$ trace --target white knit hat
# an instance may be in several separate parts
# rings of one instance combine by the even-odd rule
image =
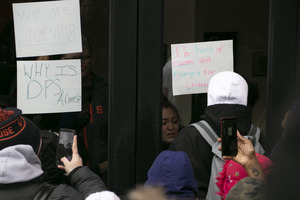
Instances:
[[[228,71],[224,71],[218,73],[211,78],[209,84],[208,88],[207,101],[207,106],[209,106],[217,104],[238,104],[247,106],[248,88],[248,87],[247,83],[243,77],[238,74],[234,72]]]
[[[108,191],[101,191],[103,192],[98,192],[90,194],[85,200],[120,200],[120,199],[114,192]]]

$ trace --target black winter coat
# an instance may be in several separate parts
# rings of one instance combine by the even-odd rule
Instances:
[[[89,195],[96,192],[100,192],[106,190],[106,187],[100,178],[95,174],[87,167],[81,167],[73,170],[69,175],[70,181],[71,186],[64,184],[57,185],[48,198],[48,200],[83,200]],[[31,181],[22,183],[16,183],[12,184],[0,185],[0,200],[32,200],[42,187],[43,183],[43,179],[40,177]]]

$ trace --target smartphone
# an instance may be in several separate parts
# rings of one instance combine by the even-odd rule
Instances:
[[[221,129],[222,147],[222,156],[236,156],[238,151],[237,144],[237,136],[236,121],[236,117],[227,117],[225,118],[221,118]]]
[[[57,145],[56,164],[59,165],[63,165],[63,163],[59,160],[63,157],[65,157],[70,161],[72,158],[72,149],[74,134],[75,136],[76,132],[74,129],[70,129],[62,128],[59,131],[59,137]]]

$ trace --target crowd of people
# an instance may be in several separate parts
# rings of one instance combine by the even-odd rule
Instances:
[[[286,113],[282,121],[282,136],[275,145],[270,155],[265,155],[267,140],[264,133],[252,123],[252,109],[257,99],[258,94],[253,95],[251,83],[235,72],[227,71],[215,74],[210,80],[207,94],[203,94],[206,98],[207,104],[201,116],[196,116],[197,120],[191,119],[191,124],[183,126],[181,118],[172,91],[172,76],[171,61],[169,60],[163,70],[164,74],[162,96],[161,151],[149,169],[147,179],[143,185],[139,185],[126,195],[126,200],[233,200],[238,199],[265,200],[300,199],[300,195],[297,191],[299,184],[297,171],[300,160],[298,153],[298,146],[300,126],[298,122],[300,115],[300,101],[296,101]],[[12,27],[12,21],[8,24],[0,38],[2,42],[0,54],[1,61],[6,60],[2,63],[6,70],[2,72],[1,83],[4,87],[1,92],[9,95],[0,95],[0,198],[4,200],[18,199],[27,200],[60,199],[113,200],[120,200],[117,194],[107,188],[108,154],[108,47],[108,13],[104,11],[108,6],[108,1],[81,0],[82,37],[82,52],[51,56],[43,56],[35,59],[40,60],[54,60],[81,59],[82,101],[82,111],[78,112],[35,115],[23,115],[21,110],[16,108],[16,93],[15,60]],[[238,154],[234,156],[222,156],[221,124],[219,119],[232,116],[236,117]],[[61,127],[75,130],[76,134],[73,139],[71,161],[63,156],[59,165],[55,162],[57,149],[58,132]],[[101,18],[96,18],[95,10],[102,10]],[[95,66],[99,67],[102,77],[98,76],[95,72]],[[101,30],[94,27],[95,21],[100,24]],[[87,38],[94,40],[92,45]],[[191,96],[185,96],[188,100]]]
[[[171,103],[164,97],[162,116],[162,135],[168,130],[175,133],[178,130],[175,137],[168,144],[169,148],[162,151],[155,160],[148,173],[148,179],[144,186],[161,186],[165,191],[164,199],[195,199],[199,200],[204,199],[209,200],[224,199],[228,200],[243,199],[255,200],[276,199],[298,199],[300,195],[295,191],[298,186],[297,181],[298,176],[290,172],[295,172],[299,162],[298,152],[296,147],[298,142],[298,138],[300,110],[300,101],[296,101],[286,113],[282,121],[282,136],[274,146],[270,155],[265,155],[265,150],[267,143],[266,136],[252,123],[251,114],[253,106],[253,102],[248,102],[249,98],[248,93],[249,89],[248,82],[240,75],[234,72],[225,71],[214,75],[210,80],[207,95],[207,107],[201,117],[199,129],[194,123],[179,129],[176,123],[172,124],[171,117],[167,121],[165,105]],[[238,152],[236,156],[221,156],[222,146],[220,118],[236,116],[236,120],[238,143]],[[185,162],[184,158],[179,162],[179,155],[187,158],[188,166],[182,167]],[[179,115],[175,108],[173,112],[174,119],[179,119]],[[179,180],[182,173],[187,174]],[[163,145],[165,144],[164,136],[162,136]],[[191,196],[181,196],[187,193]],[[183,180],[185,184],[181,184]],[[197,189],[193,189],[196,185]]]
[[[194,123],[183,128],[180,124],[180,118],[176,107],[164,96],[162,100],[162,145],[161,152],[154,161],[148,172],[148,178],[143,186],[139,186],[128,193],[128,198],[133,200],[160,199],[208,200],[227,199],[295,199],[300,195],[290,190],[298,188],[296,168],[299,161],[297,148],[299,125],[300,109],[298,101],[288,110],[282,121],[283,135],[274,148],[270,158],[264,155],[264,145],[265,139],[259,129],[251,123],[251,109],[247,106],[248,86],[244,78],[235,72],[226,71],[215,74],[210,80],[207,96],[207,107],[201,118],[201,123],[198,128]],[[48,199],[62,198],[81,199],[120,199],[113,191],[109,191],[103,177],[104,168],[101,168],[101,162],[106,162],[107,158],[103,160],[95,159],[97,170],[93,169],[93,165],[87,167],[81,155],[86,156],[88,161],[95,161],[87,155],[99,155],[92,152],[84,154],[79,147],[80,139],[84,146],[89,144],[82,130],[74,138],[71,161],[64,157],[60,161],[64,164],[55,166],[58,170],[63,171],[66,178],[63,182],[51,181],[45,177],[46,171],[41,167],[46,160],[43,154],[48,151],[45,147],[46,141],[41,130],[17,108],[7,107],[3,102],[0,111],[0,158],[1,162],[0,175],[0,187],[1,199],[13,199],[21,196],[25,199],[48,197]],[[238,153],[234,156],[222,156],[220,118],[235,116],[237,120]],[[82,116],[92,117],[83,111],[73,116],[60,116],[60,123],[71,124],[69,128],[75,128],[76,121],[83,120]],[[216,141],[206,136],[212,132]],[[92,121],[87,121],[82,129],[88,124],[92,125]],[[65,118],[69,121],[61,120]]]

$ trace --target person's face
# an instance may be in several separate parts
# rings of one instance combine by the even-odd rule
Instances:
[[[179,129],[179,121],[178,117],[175,112],[172,108],[163,108],[162,113],[162,141],[165,143],[170,143],[173,141],[177,134]]]
[[[63,56],[63,59],[81,59],[81,76],[84,78],[88,77],[91,72],[92,58],[89,51],[85,49],[84,48],[83,52],[79,53],[74,53]]]
[[[93,16],[94,15],[96,10],[96,6],[94,2],[94,0],[83,0],[80,5],[80,9],[82,18],[84,20],[90,20]]]

